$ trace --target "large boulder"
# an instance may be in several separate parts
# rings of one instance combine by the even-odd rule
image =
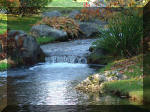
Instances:
[[[14,30],[10,30],[8,33],[8,39],[10,39],[11,41],[11,39],[15,40],[16,44],[16,48],[15,49],[11,51],[11,54],[9,51],[9,55],[19,63],[23,64],[28,65],[34,64],[38,62],[46,60],[45,59],[45,55],[40,47],[37,43],[35,39],[36,38],[34,38],[31,36],[27,34],[23,31],[19,30],[21,31]]]
[[[60,17],[62,15],[59,11],[55,10],[55,11],[48,12],[44,12],[42,15],[42,17]]]
[[[55,39],[56,40],[65,40],[67,36],[67,33],[66,32],[61,30],[55,29],[47,25],[36,25],[32,27],[31,30],[31,34],[36,37],[42,37],[46,36],[47,37],[51,37]]]
[[[79,22],[79,26],[81,31],[82,31],[83,34],[82,35],[83,37],[88,38],[97,37],[100,33],[100,32],[97,25],[92,23],[86,22]]]
[[[73,10],[69,15],[69,17],[74,19],[78,13],[79,15],[80,13],[80,11],[76,10]]]

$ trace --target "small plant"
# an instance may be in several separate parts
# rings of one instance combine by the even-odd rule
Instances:
[[[4,63],[0,63],[0,71],[2,71],[7,70],[10,66],[10,64]]]
[[[77,35],[81,32],[79,26],[73,19],[66,17],[54,17],[50,18],[46,17],[44,18],[36,24],[45,24],[54,28],[57,29],[66,31],[68,33],[68,37],[74,38],[79,36]]]
[[[36,38],[37,43],[40,44],[44,44],[52,42],[56,41],[55,40],[55,39],[51,37],[40,37]]]
[[[111,55],[116,56],[122,56],[129,57],[141,53],[142,47],[141,43],[143,35],[143,28],[142,17],[141,17],[136,13],[135,13],[131,15],[119,15],[115,17],[109,21],[108,30],[106,30],[102,31],[101,37],[95,44],[98,50],[100,48],[104,49],[110,53]]]

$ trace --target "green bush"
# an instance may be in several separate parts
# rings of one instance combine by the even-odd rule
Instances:
[[[0,71],[3,71],[8,69],[9,67],[10,69],[10,64],[4,63],[0,63]]]
[[[7,12],[13,14],[24,14],[22,15],[27,14],[33,14],[38,13],[40,9],[46,6],[47,6],[48,3],[52,1],[50,0],[13,0],[9,1],[4,0],[0,1],[0,5],[4,6],[0,8],[7,9]]]
[[[21,13],[37,13],[39,9],[43,8],[44,7],[48,4],[49,1],[52,1],[50,0],[20,0],[20,9]]]
[[[141,43],[140,45],[143,35],[143,27],[142,16],[139,16],[139,14],[134,12],[133,14],[127,15],[120,14],[115,17],[113,17],[110,21],[109,19],[108,30],[103,30],[99,40],[94,43],[95,44],[97,49],[99,49],[100,48],[105,50],[109,53],[114,56],[123,56],[127,57],[139,54],[140,53],[142,48]]]

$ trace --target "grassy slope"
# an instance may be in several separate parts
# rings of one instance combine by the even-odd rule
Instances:
[[[49,3],[48,6],[49,7],[83,7],[83,2],[73,2],[73,0],[51,0],[53,1]]]
[[[142,71],[142,55],[140,55],[129,59],[125,59],[117,61],[113,61],[115,62],[109,64],[104,68],[101,70],[99,71],[102,72],[109,70],[116,70],[120,69],[119,72],[124,74],[128,76],[129,78],[128,80],[124,80],[111,82],[106,82],[104,85],[104,90],[111,92],[113,91],[114,93],[119,92],[120,92],[121,95],[128,95],[132,98],[131,99],[135,100],[139,102],[142,102],[143,100],[143,81],[142,74],[143,76]]]

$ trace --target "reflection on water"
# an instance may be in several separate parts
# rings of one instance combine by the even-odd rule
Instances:
[[[6,78],[7,76],[7,72],[0,72],[0,111],[6,106],[7,102],[7,82]]]
[[[45,63],[26,69],[9,71],[8,74],[8,104],[11,105],[17,105],[15,104],[24,105],[54,105],[105,105],[103,104],[110,105],[123,104],[127,104],[127,102],[123,101],[116,97],[114,97],[107,95],[101,95],[100,93],[88,94],[83,94],[82,92],[75,90],[75,86],[81,81],[85,79],[86,77],[95,72],[95,70],[91,68],[87,67],[89,66],[85,64],[79,64],[59,63],[53,64],[49,63]]]
[[[82,64],[77,64],[59,63],[55,64],[45,63],[40,65],[32,67],[26,70],[18,71],[9,71],[8,74],[9,78],[8,79],[8,83],[9,87],[8,92],[8,98],[10,101],[9,103],[17,104],[21,104],[48,105],[73,105],[77,104],[82,103],[82,99],[86,99],[87,96],[81,93],[76,91],[74,88],[80,81],[84,79],[89,75],[95,72],[95,70],[90,68],[88,68],[88,65]]]

